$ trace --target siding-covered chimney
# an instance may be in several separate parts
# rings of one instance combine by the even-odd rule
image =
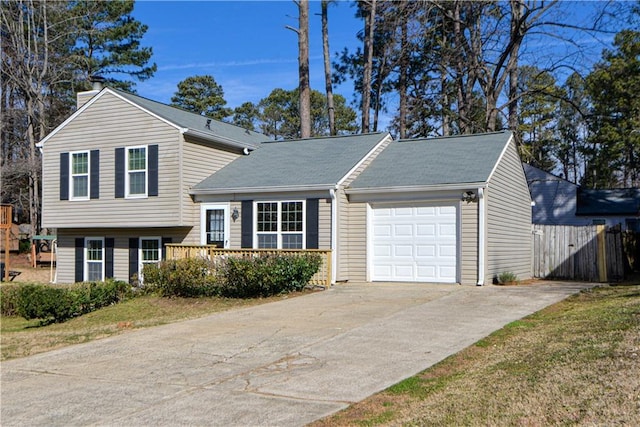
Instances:
[[[81,108],[82,106],[102,90],[104,86],[105,78],[101,76],[95,75],[91,75],[89,80],[92,84],[92,90],[88,91],[78,92],[77,95],[77,109]]]

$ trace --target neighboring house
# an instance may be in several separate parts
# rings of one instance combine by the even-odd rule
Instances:
[[[640,230],[640,189],[630,189],[594,190],[580,188],[578,185],[528,164],[523,165],[532,199],[535,203],[532,209],[533,224],[550,225],[567,225],[580,226],[600,224],[612,227],[621,224],[623,229]]]
[[[43,151],[43,227],[58,228],[58,283],[109,278],[128,280],[146,263],[160,261],[165,243],[212,244],[225,248],[332,249],[333,281],[395,281],[488,284],[501,272],[510,271],[522,278],[531,277],[531,202],[522,168],[511,133],[501,132],[470,136],[393,142],[388,133],[318,138],[288,141],[270,141],[263,135],[108,88],[79,95],[80,109],[39,143]]]
[[[622,229],[640,232],[640,189],[634,188],[629,189],[608,189],[604,190],[588,189],[579,189],[577,195],[577,206],[576,215],[581,218],[587,218],[594,224],[601,224],[611,226],[621,224]]]
[[[523,166],[531,195],[534,204],[532,208],[532,220],[534,224],[551,225],[585,225],[585,219],[576,217],[576,199],[577,191],[579,186],[571,182],[523,162]]]

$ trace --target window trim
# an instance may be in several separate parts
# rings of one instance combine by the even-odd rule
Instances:
[[[163,258],[163,249],[162,238],[159,236],[142,236],[138,238],[138,277],[141,283],[143,283],[143,270],[144,264],[149,264],[153,263],[157,264],[161,262]],[[158,261],[149,261],[145,262],[143,259],[143,248],[142,241],[145,240],[154,240],[158,242]]]
[[[84,268],[83,277],[83,281],[89,281],[89,263],[91,262],[95,263],[95,261],[88,261],[88,241],[101,241],[101,278],[99,281],[105,281],[106,258],[105,237],[84,237],[83,258],[83,270]]]
[[[124,169],[125,187],[125,199],[135,199],[148,198],[149,188],[149,145],[137,145],[135,146],[129,146],[125,147]],[[131,194],[130,181],[130,174],[133,172],[139,172],[143,171],[142,169],[138,170],[131,171],[129,168],[129,162],[130,150],[140,149],[144,147],[145,153],[145,166],[144,170],[145,178],[145,192],[138,194]]]
[[[302,249],[306,249],[307,219],[307,204],[305,199],[299,199],[295,200],[258,200],[253,202],[253,248],[259,248],[258,241],[258,234],[274,234],[277,236],[276,240],[277,244],[275,249],[279,250],[283,250],[283,235],[301,234],[302,238]],[[285,203],[302,203],[302,209],[301,216],[302,222],[302,230],[293,232],[282,230],[282,205]],[[273,232],[262,232],[258,231],[258,204],[263,203],[277,203],[277,231]]]
[[[68,200],[73,201],[83,201],[90,200],[91,190],[91,154],[90,150],[80,150],[78,151],[73,151],[69,152],[69,196]],[[73,174],[74,156],[78,154],[86,154],[87,158],[87,172],[80,174]],[[78,177],[81,176],[87,176],[87,192],[86,196],[76,196],[74,190],[74,177]]]
[[[218,210],[216,209],[224,210],[224,235],[225,239],[224,244],[224,248],[227,249],[230,247],[230,224],[231,220],[230,215],[230,203],[201,203],[200,218],[200,241],[201,245],[206,245],[207,239],[206,233],[207,223],[207,219],[206,215],[208,210]]]

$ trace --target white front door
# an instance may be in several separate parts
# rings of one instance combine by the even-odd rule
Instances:
[[[422,204],[417,206],[381,206],[372,208],[372,225],[370,229],[372,241],[370,258],[371,280],[378,281],[395,281],[457,283],[458,224],[457,203]]]
[[[229,204],[201,204],[201,244],[206,245],[213,245],[222,248],[229,248]]]

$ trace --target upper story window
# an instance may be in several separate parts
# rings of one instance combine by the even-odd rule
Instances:
[[[126,150],[126,174],[125,172],[126,183],[125,187],[127,191],[127,197],[135,198],[136,197],[147,197],[147,167],[148,163],[147,156],[147,146],[139,146],[137,147],[128,147]]]
[[[285,249],[303,249],[305,245],[305,226],[304,222],[305,214],[305,205],[304,201],[281,201],[277,202],[256,202],[256,242],[258,248]]]
[[[83,151],[81,152],[74,152],[70,153],[70,178],[71,176],[70,185],[71,200],[84,200],[89,199],[89,186],[90,172],[89,151]]]

